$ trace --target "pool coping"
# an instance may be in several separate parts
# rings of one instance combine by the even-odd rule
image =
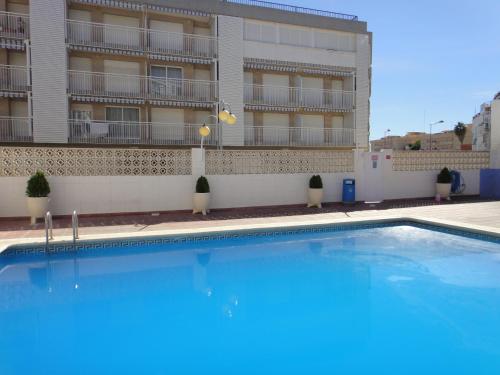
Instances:
[[[329,218],[313,220],[299,220],[283,223],[261,224],[256,223],[248,224],[225,225],[201,228],[181,229],[164,229],[155,231],[127,233],[113,233],[82,235],[77,242],[81,244],[111,240],[140,240],[186,236],[205,236],[236,233],[240,232],[247,233],[288,229],[292,231],[306,228],[325,227],[332,225],[347,225],[382,224],[402,222],[407,222],[432,226],[445,229],[450,229],[472,234],[488,236],[500,239],[500,229],[479,225],[462,223],[449,220],[429,218],[417,216],[396,216],[381,216],[366,218],[351,218],[333,219]],[[11,248],[30,246],[36,247],[45,246],[45,237],[35,237],[0,241],[0,254]],[[72,244],[72,236],[62,236],[50,241],[50,246],[65,245]]]

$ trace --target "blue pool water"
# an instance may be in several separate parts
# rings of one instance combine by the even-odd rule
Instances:
[[[0,256],[0,374],[382,374],[500,374],[500,244],[404,225],[381,228],[236,238],[144,246],[98,249],[74,253]]]

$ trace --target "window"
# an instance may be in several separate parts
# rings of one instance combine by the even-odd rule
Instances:
[[[152,79],[151,84],[151,89],[153,94],[158,97],[177,97],[182,95],[182,83],[183,73],[182,68],[178,67],[160,66],[151,66],[151,75]]]
[[[139,108],[117,107],[106,107],[106,121],[109,122],[109,136],[113,138],[126,139],[137,139],[140,137],[139,116]]]

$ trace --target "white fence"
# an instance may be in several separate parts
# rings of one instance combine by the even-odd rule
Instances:
[[[296,147],[331,147],[354,146],[354,129],[336,128],[323,128],[301,127],[300,126],[292,127],[260,126],[245,126],[245,146]]]
[[[0,117],[0,142],[32,142],[32,125],[31,118],[21,117]]]
[[[69,120],[68,124],[69,128],[69,143],[97,144],[130,144],[153,145],[189,145],[196,146],[200,145],[201,137],[199,134],[199,130],[202,124],[178,124],[146,122],[129,122],[107,121],[83,120]],[[217,129],[214,127],[211,131],[210,135],[204,139],[204,144],[209,145],[216,145],[217,137]]]
[[[29,15],[24,14],[0,11],[0,37],[5,38],[22,40],[29,39],[29,32],[30,28],[29,23]]]
[[[217,82],[213,81],[180,79],[160,79],[156,77],[133,75],[69,70],[68,72],[69,92],[76,95],[97,96],[130,98],[159,99],[186,101],[215,102],[217,96]]]
[[[29,90],[28,81],[28,69],[22,66],[8,65],[0,65],[0,90],[24,92]]]
[[[244,100],[246,104],[292,107],[302,107],[325,108],[339,110],[353,110],[354,96],[353,91],[330,90],[281,86],[261,85],[245,84],[244,89]]]
[[[202,58],[215,58],[217,54],[217,42],[216,38],[208,36],[191,34],[179,33],[157,30],[96,23],[72,20],[66,20],[68,43],[81,46],[112,49],[135,52],[147,52],[155,54],[180,55]]]

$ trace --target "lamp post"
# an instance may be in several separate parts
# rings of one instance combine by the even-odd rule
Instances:
[[[217,136],[218,137],[217,144],[218,149],[222,150],[222,141],[221,137],[222,133],[222,129],[219,125],[220,121],[229,125],[233,125],[237,122],[237,117],[231,112],[230,105],[224,101],[220,100],[222,101],[218,104],[222,106],[222,110],[217,115],[209,115],[206,119],[213,117],[217,120],[215,124],[218,129]],[[210,135],[211,131],[208,125],[205,122],[202,127],[199,128],[199,133],[201,137],[201,144],[200,146],[202,150],[203,146],[204,139]]]
[[[442,120],[429,124],[430,128],[429,141],[429,150],[432,150],[432,126],[443,123],[445,122]]]

